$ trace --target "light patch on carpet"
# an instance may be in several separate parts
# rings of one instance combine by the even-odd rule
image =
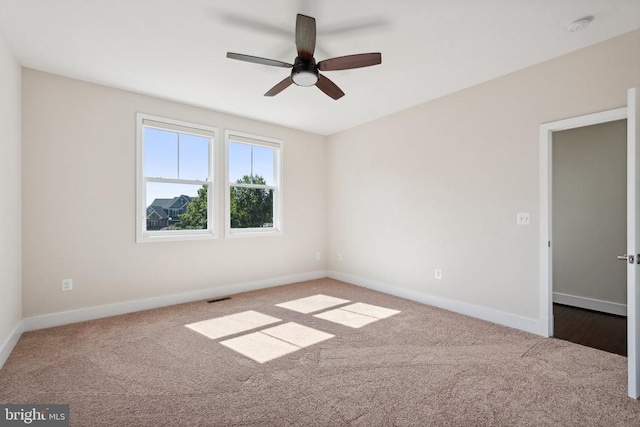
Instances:
[[[292,322],[291,322],[273,327],[260,331],[260,332],[271,336],[303,348],[329,339],[334,337],[334,335],[308,327]]]
[[[321,294],[316,295],[278,304],[276,306],[284,308],[305,314],[326,309],[338,305],[350,302],[349,300],[328,296]]]
[[[302,348],[260,332],[256,332],[219,342],[223,345],[259,363],[263,363],[296,351]]]
[[[364,303],[356,303],[339,308],[340,309],[372,317],[379,319],[384,319],[396,314],[400,313],[400,311],[377,306]]]
[[[203,321],[185,325],[186,327],[191,329],[212,339],[216,339],[257,328],[274,323],[280,322],[280,319],[251,310],[244,312]]]
[[[320,318],[326,320],[346,326],[354,328],[359,328],[379,320],[376,318],[340,309],[334,309],[332,310],[314,315],[314,317]]]

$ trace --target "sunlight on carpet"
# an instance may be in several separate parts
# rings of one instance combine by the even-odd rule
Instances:
[[[322,294],[318,294],[312,296],[294,300],[288,302],[277,304],[275,305],[278,307],[284,308],[306,314],[322,310],[342,304],[350,302],[349,300],[328,296]]]
[[[185,325],[186,327],[204,335],[212,339],[216,339],[254,329],[282,321],[280,319],[251,310],[244,312]]]

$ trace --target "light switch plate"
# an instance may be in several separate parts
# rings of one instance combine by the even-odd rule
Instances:
[[[517,213],[517,225],[530,225],[530,214],[528,213]]]

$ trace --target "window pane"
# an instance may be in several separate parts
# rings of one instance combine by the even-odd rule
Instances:
[[[275,149],[236,142],[229,142],[229,183],[253,183],[267,185],[275,185],[274,172]]]
[[[179,134],[179,179],[198,180],[206,181],[208,177],[208,166],[209,154],[208,149],[209,143],[209,139],[205,137],[186,134]]]
[[[197,185],[147,182],[146,187],[146,214],[148,231],[159,230],[194,229],[207,229],[208,209],[208,185],[201,186]]]
[[[274,162],[275,150],[272,148],[256,146],[252,146],[253,150],[253,173],[254,177],[263,177],[266,185],[275,185],[274,174]]]
[[[236,187],[230,187],[230,199],[231,229],[273,227],[273,190]]]
[[[230,142],[228,147],[229,181],[231,183],[243,182],[243,177],[251,175],[251,145],[233,142]]]
[[[174,132],[145,127],[144,132],[144,175],[147,177],[178,178],[178,134]]]

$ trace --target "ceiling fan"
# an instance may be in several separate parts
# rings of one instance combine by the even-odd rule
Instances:
[[[314,57],[316,38],[316,23],[314,18],[298,13],[296,22],[295,41],[298,55],[292,64],[276,60],[229,52],[227,54],[227,58],[277,67],[292,68],[291,74],[268,91],[264,96],[275,96],[293,83],[299,86],[316,86],[327,95],[336,100],[344,96],[344,92],[333,82],[319,73],[319,71],[328,71],[345,70],[370,66],[381,64],[381,53],[370,53],[350,55],[324,60],[317,63]]]

